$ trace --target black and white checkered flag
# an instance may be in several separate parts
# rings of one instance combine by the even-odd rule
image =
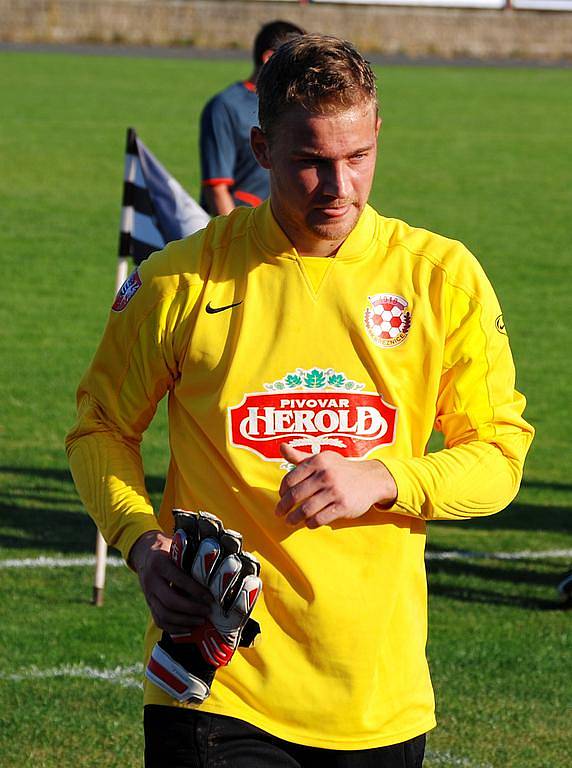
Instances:
[[[184,189],[147,148],[139,138],[134,129],[128,128],[127,138],[119,253],[119,257],[132,257],[135,264],[139,264],[152,252],[163,248],[167,242],[185,237],[206,226],[210,218],[206,212]]]

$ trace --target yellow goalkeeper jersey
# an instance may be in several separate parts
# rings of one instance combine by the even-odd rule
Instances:
[[[434,699],[426,660],[427,608],[424,551],[427,519],[460,519],[496,513],[516,495],[533,430],[522,418],[525,399],[515,391],[515,371],[498,300],[477,261],[461,244],[378,214],[369,205],[334,258],[300,258],[274,219],[268,202],[253,210],[244,208],[213,220],[206,229],[153,255],[132,274],[118,294],[102,342],[78,390],[78,421],[66,440],[71,466],[80,495],[104,536],[126,556],[140,534],[159,527],[172,533],[172,507],[208,510],[243,535],[245,545],[260,561],[264,589],[253,614],[262,626],[262,642],[253,649],[239,649],[229,666],[219,670],[202,710],[240,718],[284,739],[313,747],[360,750],[404,741],[434,727]],[[372,508],[362,517],[311,530],[301,525],[292,528],[274,514],[280,483],[287,469],[278,449],[283,441],[310,454],[330,449],[354,460],[383,460],[397,482],[399,498],[390,510]],[[146,493],[138,444],[164,394],[169,393],[170,467],[158,521]],[[145,703],[178,705],[152,684],[145,682]],[[445,449],[428,455],[425,449],[434,427],[444,433]],[[146,638],[147,656],[161,632],[150,622]]]

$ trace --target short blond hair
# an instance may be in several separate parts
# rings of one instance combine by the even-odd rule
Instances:
[[[259,100],[259,121],[261,129],[270,138],[284,113],[292,106],[301,106],[311,114],[328,114],[370,102],[377,104],[377,92],[374,72],[370,65],[352,44],[336,37],[316,34],[306,34],[285,42],[262,67],[257,82],[257,89]]]

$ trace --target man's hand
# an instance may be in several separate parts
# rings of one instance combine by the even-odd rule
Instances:
[[[225,529],[221,521],[212,514],[174,509],[175,533],[170,546],[170,560],[181,573],[185,573],[197,584],[208,590],[212,596],[208,619],[202,625],[185,632],[163,632],[161,638],[154,646],[146,670],[146,678],[179,702],[202,703],[208,696],[217,669],[228,664],[239,646],[251,647],[261,628],[250,616],[262,588],[259,563],[253,555],[242,550],[242,536],[235,531]]]
[[[203,624],[210,613],[213,598],[209,590],[200,584],[178,567],[171,559],[169,554],[172,539],[158,530],[143,534],[136,542],[129,553],[129,563],[138,575],[143,592],[156,625],[171,634],[175,634],[187,632]]]
[[[353,519],[362,516],[375,504],[390,507],[397,499],[397,489],[394,479],[385,466],[377,460],[351,461],[332,451],[325,451],[313,456],[282,443],[280,447],[284,459],[297,466],[284,477],[279,492],[281,498],[275,510],[276,516],[285,517],[285,522],[293,526],[304,520],[306,527],[316,528],[339,519]]]

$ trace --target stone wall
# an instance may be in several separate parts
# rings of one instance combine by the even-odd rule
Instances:
[[[191,45],[201,48],[250,48],[254,36],[262,23],[275,18],[285,18],[300,24],[309,30],[339,35],[351,40],[362,50],[389,55],[402,54],[411,57],[469,57],[481,59],[515,58],[542,61],[572,60],[572,13],[526,11],[396,7],[363,5],[303,4],[292,2],[260,2],[233,0],[0,0],[0,40],[11,42],[119,43],[133,45]]]

